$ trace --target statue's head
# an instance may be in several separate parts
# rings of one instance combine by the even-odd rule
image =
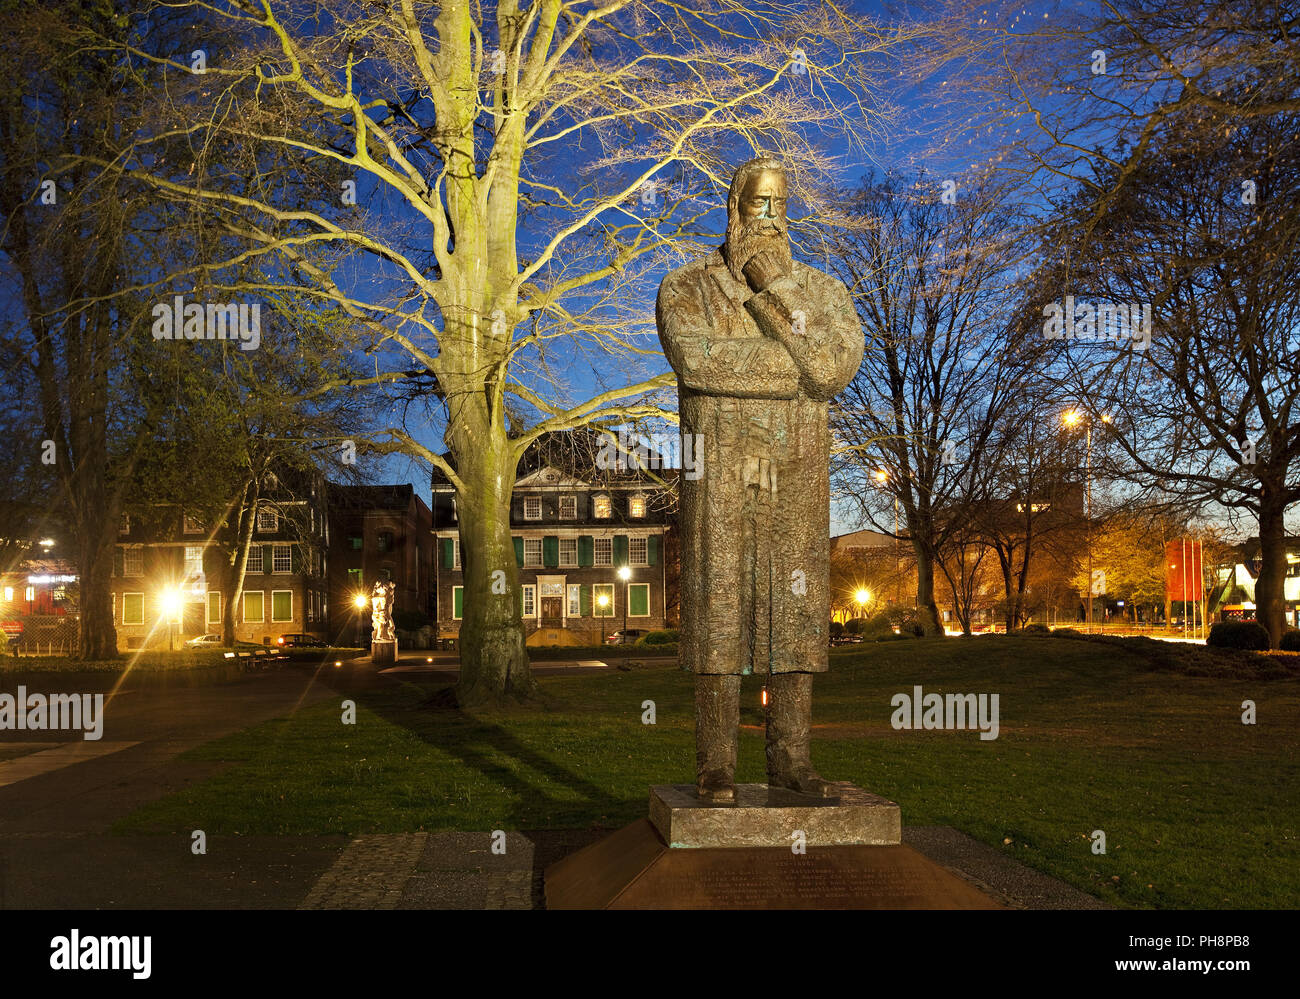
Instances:
[[[728,223],[724,254],[730,271],[737,280],[743,281],[743,267],[756,252],[767,248],[781,255],[788,265],[791,255],[786,214],[787,194],[786,172],[781,162],[771,157],[761,156],[740,165],[733,175],[728,198]]]

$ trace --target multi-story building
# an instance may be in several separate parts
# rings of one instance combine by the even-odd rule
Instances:
[[[369,595],[375,582],[394,582],[394,611],[432,622],[434,608],[432,594],[433,553],[432,512],[409,484],[361,486],[329,485],[331,533],[329,585],[331,613],[341,640],[362,642],[370,624]],[[357,607],[357,596],[365,598],[364,606]]]
[[[666,611],[669,595],[666,549],[672,533],[672,491],[643,471],[603,471],[596,466],[600,440],[590,433],[548,434],[530,447],[522,461],[511,502],[510,521],[521,586],[520,605],[528,645],[600,645],[605,637],[623,628],[653,630],[675,622]],[[440,637],[457,637],[466,606],[454,488],[437,470],[432,481],[433,529],[436,546],[436,617]],[[674,471],[653,473],[669,483]]]
[[[122,517],[112,579],[114,617],[120,650],[165,648],[201,634],[221,632],[223,608],[235,593],[232,550],[237,532],[231,523],[211,524],[172,505]],[[273,479],[258,507],[235,622],[235,640],[273,645],[280,634],[305,633],[325,636],[329,628],[326,579],[329,533],[324,482],[318,479],[291,490]]]

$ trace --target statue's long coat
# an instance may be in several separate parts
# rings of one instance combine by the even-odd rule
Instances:
[[[863,333],[847,289],[840,280],[799,263],[758,295],[731,275],[719,250],[669,273],[658,290],[657,323],[664,352],[678,377],[681,432],[698,435],[700,478],[681,477],[681,661],[684,669],[705,674],[816,672],[828,670],[829,582],[829,458],[828,401],[845,387],[859,368],[864,348]]]

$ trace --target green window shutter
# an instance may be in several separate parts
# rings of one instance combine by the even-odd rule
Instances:
[[[291,547],[291,572],[296,574],[303,572],[303,552],[301,544],[293,544]]]
[[[632,584],[629,589],[628,596],[628,612],[630,616],[647,616],[649,612],[649,584]]]
[[[442,538],[443,558],[442,560],[444,569],[450,569],[454,568],[454,539],[450,538]]]
[[[220,623],[222,619],[221,614],[221,593],[217,591],[210,591],[207,595],[207,622],[213,624]]]
[[[115,548],[114,552],[113,571],[113,575],[119,578],[124,577],[124,551],[120,546]]]
[[[593,536],[580,536],[578,539],[578,562],[580,567],[591,567],[594,563],[594,540]]]
[[[289,622],[293,620],[292,609],[292,593],[288,591],[274,591],[272,597],[272,622]]]
[[[622,566],[628,564],[628,537],[625,535],[615,535],[613,541],[613,561],[615,566]]]
[[[273,549],[271,545],[264,545],[262,548],[262,560],[263,566],[261,571],[265,574],[269,574],[273,572]]]
[[[524,542],[522,537],[514,537],[513,540],[517,564],[518,567],[523,567],[524,563]]]
[[[453,619],[459,619],[463,618],[464,604],[464,591],[462,586],[453,587]]]
[[[657,536],[650,536],[647,540],[647,564],[653,566],[657,564],[657,559],[659,539]]]
[[[558,567],[559,563],[559,540],[558,536],[543,536],[543,565],[546,567]]]
[[[591,587],[585,584],[580,586],[580,617],[591,617]]]

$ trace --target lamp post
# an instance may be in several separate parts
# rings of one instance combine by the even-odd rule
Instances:
[[[605,643],[605,623],[603,619],[605,616],[605,609],[609,602],[609,598],[607,594],[602,593],[597,596],[597,604],[600,609],[602,632],[602,647]]]
[[[1093,618],[1093,584],[1091,497],[1091,417],[1077,409],[1070,409],[1062,414],[1062,422],[1068,427],[1073,427],[1081,421],[1085,423],[1086,438],[1085,455],[1085,518],[1087,522],[1087,588],[1088,594],[1086,620],[1086,631],[1091,634]],[[1109,414],[1104,414],[1101,420],[1107,424],[1112,420]],[[1032,503],[1032,496],[1025,501]]]
[[[174,633],[173,628],[176,616],[181,606],[181,598],[178,588],[168,588],[162,592],[161,599],[162,611],[166,618],[167,622],[169,645],[169,651],[174,651]]]
[[[628,582],[631,575],[631,571],[630,567],[625,565],[619,568],[618,572],[618,576],[624,585],[625,590],[624,597],[624,618],[620,644],[627,644],[627,620],[629,597],[629,593]]]
[[[356,644],[358,648],[362,647],[361,631],[362,611],[368,602],[366,597],[363,593],[359,592],[353,597],[353,604],[356,609],[356,622],[355,626],[356,636]]]

